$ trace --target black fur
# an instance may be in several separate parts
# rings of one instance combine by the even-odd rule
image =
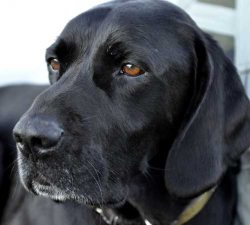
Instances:
[[[36,193],[53,199],[72,200],[92,206],[102,207],[108,210],[112,209],[126,220],[126,214],[120,207],[126,203],[133,206],[139,216],[155,224],[169,224],[178,216],[190,199],[218,184],[218,189],[211,200],[201,213],[187,224],[226,225],[232,224],[234,215],[236,165],[240,155],[250,144],[248,134],[250,129],[249,116],[249,102],[235,69],[215,41],[199,29],[186,13],[169,3],[158,0],[130,0],[109,2],[80,15],[68,23],[56,42],[47,50],[46,59],[57,58],[62,64],[59,72],[52,71],[48,65],[51,86],[36,98],[32,106],[17,124],[14,131],[17,141],[24,146],[18,154],[21,179],[27,189]],[[121,72],[121,66],[127,63],[132,63],[142,68],[146,73],[136,77],[130,77]],[[47,141],[53,137],[53,146]]]

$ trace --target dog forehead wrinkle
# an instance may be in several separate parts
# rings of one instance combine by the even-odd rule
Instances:
[[[107,16],[111,10],[112,9],[108,7],[104,7],[98,8],[98,7],[89,10],[81,14],[69,21],[60,35],[61,37],[70,38],[68,39],[73,38],[73,39],[86,36],[87,33],[89,37],[90,35],[95,32],[96,29],[100,26],[102,22]],[[82,40],[78,40],[76,41],[80,41]]]
[[[121,37],[128,37],[129,35],[126,31],[124,34],[123,30],[127,31],[131,28],[132,28],[131,24],[136,26],[134,27],[142,26],[142,29],[145,21],[142,20],[138,14],[138,9],[137,11],[138,5],[136,4],[140,4],[140,6],[143,6],[142,13],[143,16],[146,12],[144,9],[147,4],[145,4],[145,1],[117,1],[117,3],[121,3],[116,7],[113,7],[111,11],[105,18],[102,23],[102,27],[101,25],[99,28],[98,36],[101,32],[102,36],[102,37],[97,39],[104,40],[109,38],[103,38],[106,36],[106,37],[110,34],[113,33],[114,40],[118,39],[121,40]],[[151,7],[152,3],[151,1],[148,8],[147,6],[149,12],[151,11]],[[136,6],[136,8],[137,12],[133,14],[134,6]],[[132,22],[136,19],[138,21],[134,22]],[[129,14],[129,17],[126,16],[126,14]],[[131,6],[132,3],[132,8]]]
[[[175,5],[169,2],[160,0],[139,0],[135,1],[130,1],[122,2],[122,4],[118,4],[113,9],[109,16],[110,18],[112,15],[116,18],[116,22],[118,22],[122,24],[127,23],[134,24],[138,24],[138,21],[145,20],[148,22],[150,21],[152,25],[155,24],[156,26],[156,22],[161,22],[162,26],[163,24],[167,25],[166,19],[185,21],[194,24],[192,20],[182,9]]]

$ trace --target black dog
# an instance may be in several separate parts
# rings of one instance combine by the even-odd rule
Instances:
[[[248,99],[234,67],[214,41],[197,27],[193,21],[180,9],[166,2],[158,0],[147,1],[131,0],[123,0],[104,4],[78,16],[69,23],[56,41],[47,51],[46,57],[48,65],[51,87],[37,97],[32,106],[15,126],[14,133],[17,142],[19,167],[22,182],[29,191],[59,201],[72,200],[92,206],[104,209],[105,217],[113,222],[124,225],[149,223],[156,224],[185,224],[228,225],[233,223],[235,204],[235,180],[238,158],[250,144],[248,134],[250,130],[249,103]],[[198,210],[203,207],[202,213],[189,213],[185,208]],[[196,196],[200,196],[201,201],[194,200],[193,206],[188,203]],[[208,200],[216,188],[212,198]],[[138,216],[142,219],[139,223]]]

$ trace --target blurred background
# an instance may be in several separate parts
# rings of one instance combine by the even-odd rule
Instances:
[[[1,31],[0,40],[0,86],[8,84],[19,83],[33,83],[44,84],[48,83],[46,67],[44,57],[45,50],[57,37],[67,22],[75,16],[97,4],[107,2],[104,0],[99,0],[85,1],[81,0],[63,1],[56,0],[52,1],[45,0],[41,1],[25,0],[0,0],[0,27]],[[250,80],[248,75],[250,75],[250,45],[249,41],[250,33],[250,0],[169,0],[185,9],[198,24],[202,28],[213,35],[215,39],[219,41],[226,53],[235,63],[241,76],[241,77],[250,97]]]

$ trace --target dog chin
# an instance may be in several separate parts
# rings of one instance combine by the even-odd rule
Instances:
[[[41,184],[35,181],[32,181],[32,192],[40,196],[48,198],[57,202],[62,203],[68,200],[74,201],[75,202],[79,204],[83,204],[90,207],[91,208],[103,207],[103,206],[107,207],[111,207],[114,208],[122,206],[126,201],[126,197],[119,199],[108,201],[98,202],[94,200],[89,196],[88,197],[82,196],[78,196],[74,194],[70,194],[70,195],[65,193],[56,187]]]
[[[32,188],[33,190],[37,195],[42,196],[48,198],[49,198],[58,202],[64,202],[70,198],[64,193],[60,190],[58,188],[41,184],[38,183],[34,181],[32,183]]]

